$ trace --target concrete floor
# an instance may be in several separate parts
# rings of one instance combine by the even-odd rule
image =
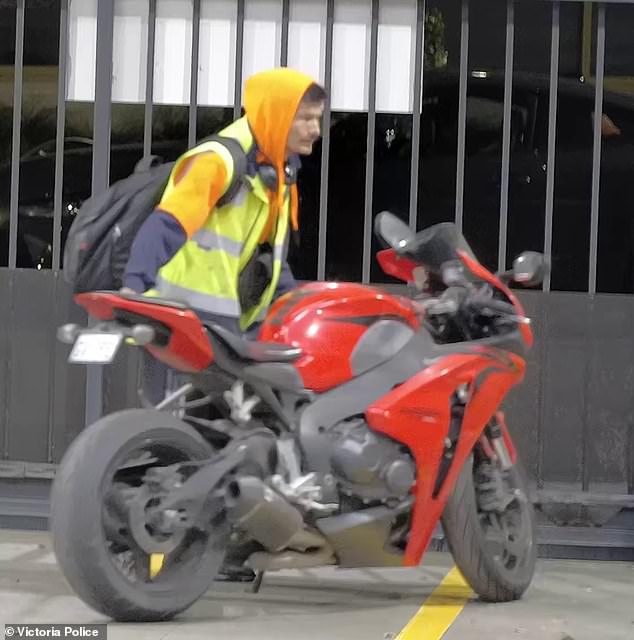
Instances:
[[[259,595],[247,593],[244,586],[220,585],[209,592],[177,621],[155,625],[108,624],[108,640],[211,640],[215,638],[278,640],[304,638],[308,640],[383,640],[394,638],[414,615],[453,565],[448,555],[431,553],[427,556],[422,566],[416,569],[347,571],[317,570],[268,575]],[[541,561],[533,586],[520,602],[504,605],[487,605],[470,600],[443,638],[449,640],[632,640],[634,636],[634,564],[567,561]],[[46,533],[0,531],[0,623],[83,623],[107,622],[73,595],[57,568]]]

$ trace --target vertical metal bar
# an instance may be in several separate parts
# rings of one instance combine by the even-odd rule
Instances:
[[[368,115],[367,134],[366,167],[365,194],[364,243],[363,253],[362,282],[366,283],[370,281],[372,237],[374,173],[376,112],[377,73],[378,49],[379,0],[372,0],[369,77]]]
[[[627,425],[627,444],[625,454],[625,463],[627,490],[627,494],[634,495],[634,420],[632,417],[632,412],[630,408],[629,416],[626,423]],[[634,358],[634,342],[632,342],[630,348],[630,356]],[[629,398],[629,404],[632,409],[632,398],[630,393]]]
[[[586,361],[584,375],[585,383],[583,424],[582,459],[582,491],[588,491],[590,487],[590,425],[588,413],[589,409],[589,397],[592,387],[593,376],[592,347],[596,288],[599,210],[601,155],[602,140],[601,133],[601,126],[603,110],[603,86],[604,82],[606,9],[604,3],[599,3],[598,7],[595,90],[593,158],[591,214],[588,291],[590,295],[589,300],[589,309],[586,332]]]
[[[60,7],[60,19],[58,85],[56,128],[55,180],[54,195],[53,244],[52,267],[54,271],[60,270],[63,182],[66,103],[67,62],[68,52],[68,8],[69,0],[61,0]]]
[[[241,114],[242,90],[243,62],[244,29],[245,19],[245,0],[238,0],[237,13],[236,36],[236,50],[234,100],[234,118],[239,118]]]
[[[13,350],[11,347],[11,332],[14,326],[15,312],[15,279],[16,271],[13,269],[8,272],[8,286],[3,297],[8,307],[8,311],[7,326],[3,328],[6,332],[7,348],[7,356],[4,362],[5,399],[4,414],[4,427],[3,458],[7,460],[9,456],[10,440],[11,410],[11,387],[13,356]]]
[[[546,405],[545,394],[548,387],[548,371],[547,362],[548,354],[547,341],[549,333],[549,319],[550,297],[542,296],[540,302],[540,308],[541,310],[539,330],[539,354],[538,369],[539,373],[538,386],[537,456],[536,467],[537,489],[543,489],[544,485],[543,469],[544,465],[544,430],[546,422]]]
[[[126,394],[125,398],[126,406],[131,408],[138,406],[139,400],[138,396],[140,369],[140,363],[142,355],[139,350],[131,350],[130,357],[126,371],[126,385],[125,383]]]
[[[282,21],[281,44],[281,66],[285,68],[288,64],[289,37],[290,15],[290,0],[282,0]]]
[[[554,201],[555,170],[558,91],[560,44],[560,2],[553,2],[552,14],[551,52],[550,71],[549,106],[548,141],[547,174],[546,195],[544,252],[549,265],[552,261],[552,241]],[[543,284],[544,291],[549,292],[551,287],[551,272],[549,268]]]
[[[49,395],[48,410],[47,447],[47,462],[51,463],[53,461],[54,449],[54,437],[55,419],[56,371],[57,342],[56,335],[58,312],[58,305],[59,297],[58,293],[59,271],[54,270],[51,274],[52,296],[51,300],[52,314],[54,321],[50,323],[49,332],[49,337],[52,346],[49,353],[49,360],[48,391]],[[66,5],[65,0],[62,0],[62,6]]]
[[[513,72],[514,65],[515,0],[507,0],[506,48],[505,53],[504,109],[501,180],[499,237],[498,262],[498,271],[506,270],[509,187],[512,104]]]
[[[96,77],[95,86],[92,180],[92,193],[97,194],[106,190],[109,185],[111,122],[112,63],[113,53],[114,7],[114,0],[100,0],[97,9]],[[85,410],[86,424],[90,424],[103,415],[103,367],[98,365],[87,366],[86,387],[86,403]]]
[[[93,163],[92,168],[92,193],[95,194],[108,189],[109,183],[111,120],[112,66],[113,44],[114,9],[114,0],[99,0],[97,11],[96,73],[95,87]]]
[[[594,128],[592,188],[591,225],[589,263],[589,293],[593,296],[596,292],[597,261],[600,185],[601,153],[602,143],[601,128],[603,109],[603,96],[605,49],[606,36],[605,32],[606,8],[604,3],[598,3],[598,10],[595,92]]]
[[[582,434],[581,469],[582,483],[582,491],[588,491],[590,487],[590,460],[591,438],[591,427],[589,418],[590,402],[590,397],[593,387],[593,345],[593,335],[595,304],[595,296],[591,294],[588,298],[588,307],[585,321],[584,352],[584,369],[583,376],[584,388],[583,401]]]
[[[16,24],[13,111],[13,118],[11,172],[10,204],[9,243],[9,256],[8,265],[10,269],[15,269],[17,260],[17,238],[19,221],[18,217],[19,195],[20,159],[21,152],[20,145],[22,109],[24,48],[25,14],[25,0],[17,0],[16,11]]]
[[[52,261],[53,275],[53,305],[54,309],[53,318],[57,319],[58,288],[61,251],[62,202],[63,192],[65,124],[66,110],[66,91],[68,47],[68,18],[69,0],[60,0],[60,21],[58,67],[58,82],[55,169],[54,206],[53,231],[53,257]],[[49,399],[47,449],[47,461],[52,463],[54,452],[55,403],[56,387],[56,379],[55,370],[57,349],[53,347],[50,354],[49,375]],[[50,339],[52,344],[56,345],[55,328],[55,323],[51,323]]]
[[[325,73],[324,86],[329,95],[324,111],[322,125],[322,138],[319,217],[317,280],[324,280],[326,267],[327,233],[327,218],[329,174],[330,133],[331,123],[331,102],[333,55],[334,9],[334,0],[327,0],[326,34],[325,41]]]
[[[588,79],[591,75],[592,55],[592,18],[594,3],[595,0],[588,1],[586,0],[583,4],[582,31],[581,71],[582,76]]]
[[[409,224],[410,228],[415,231],[417,226],[418,200],[418,187],[420,163],[420,137],[422,106],[423,80],[423,59],[425,14],[426,4],[425,0],[417,0],[416,36],[415,43],[415,56],[412,113],[412,146],[410,191]]]
[[[630,494],[634,494],[634,423],[630,422],[627,432],[627,450],[625,454],[627,456],[625,462],[625,467],[627,475],[627,492]]]
[[[156,36],[156,24],[157,0],[149,0],[148,27],[148,41],[147,50],[146,73],[145,107],[144,120],[144,156],[148,157],[151,153],[152,137],[153,109],[154,81],[155,50]]]
[[[196,140],[197,118],[198,86],[198,78],[199,58],[200,36],[201,0],[193,0],[192,33],[191,77],[190,84],[189,128],[188,135],[188,143],[190,147],[194,147]]]
[[[462,0],[461,23],[461,42],[460,65],[459,96],[458,125],[457,158],[456,197],[455,222],[459,229],[462,230],[463,222],[464,194],[465,156],[467,95],[468,73],[469,27],[469,0]]]

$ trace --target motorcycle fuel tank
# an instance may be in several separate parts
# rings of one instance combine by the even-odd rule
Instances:
[[[302,348],[303,355],[295,364],[306,388],[319,392],[333,388],[387,360],[404,347],[419,327],[419,321],[411,302],[406,298],[392,295],[378,288],[350,283],[312,283],[303,286],[281,297],[272,307],[262,327],[259,340],[291,345]]]

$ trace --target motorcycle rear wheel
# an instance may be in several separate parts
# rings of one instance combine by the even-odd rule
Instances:
[[[105,417],[88,427],[72,444],[62,460],[52,488],[50,525],[54,551],[63,574],[74,591],[90,607],[117,621],[165,621],[187,609],[207,591],[222,562],[225,541],[219,531],[186,530],[172,540],[147,528],[146,532],[168,547],[159,573],[150,570],[150,555],[137,544],[126,513],[128,508],[123,497],[141,489],[148,491],[140,480],[146,468],[182,462],[204,460],[213,456],[213,449],[196,430],[171,415],[151,410],[126,410]],[[146,508],[151,508],[157,499],[149,495]],[[149,462],[139,461],[139,455],[145,455]]]
[[[472,456],[466,461],[443,513],[442,522],[450,550],[459,569],[471,587],[484,602],[507,602],[520,599],[531,583],[535,571],[536,557],[535,517],[524,475],[516,464],[506,473],[505,482],[508,504],[505,509],[491,509],[491,490],[503,472],[493,467],[494,463]]]

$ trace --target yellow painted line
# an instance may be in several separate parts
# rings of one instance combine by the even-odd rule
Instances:
[[[468,601],[474,594],[465,581],[458,569],[454,567],[446,576],[403,630],[397,635],[396,640],[440,640],[458,616]]]

